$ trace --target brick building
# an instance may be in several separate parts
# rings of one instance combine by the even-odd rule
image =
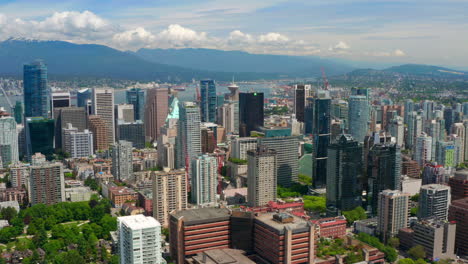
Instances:
[[[315,224],[318,225],[319,229],[319,235],[320,237],[331,238],[341,238],[345,236],[346,234],[346,226],[347,222],[345,217],[341,216],[337,216],[339,217],[334,217],[324,218],[311,221]]]
[[[139,198],[137,194],[134,190],[127,187],[122,186],[118,186],[116,187],[110,187],[108,191],[109,191],[109,198],[114,206],[119,208],[125,203],[128,201],[135,201]]]
[[[467,198],[468,196],[468,170],[461,170],[455,172],[455,176],[449,179],[449,184],[451,188],[451,192],[452,200],[453,201],[460,199]]]
[[[452,203],[449,207],[449,221],[455,221],[457,224],[455,240],[455,252],[460,256],[468,256],[468,224],[468,198],[452,201]]]
[[[310,264],[314,263],[315,257],[315,226],[308,221],[293,215],[285,213],[268,213],[259,215],[255,218],[254,233],[254,248],[259,259],[267,263],[278,264],[290,264],[306,263]]]
[[[185,263],[185,258],[190,258],[204,251],[215,249],[224,249],[229,248],[230,242],[230,210],[222,208],[200,208],[202,209],[175,211],[171,213],[169,222],[170,230],[170,250],[172,259],[178,264]]]

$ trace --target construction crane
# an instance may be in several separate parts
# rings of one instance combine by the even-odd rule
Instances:
[[[321,67],[323,81],[324,83],[323,82],[324,86],[324,90],[328,90],[329,84],[327,77],[325,73],[325,71],[323,67]]]
[[[14,109],[14,107],[11,102],[6,92],[3,87],[3,84],[0,83],[0,88],[3,94],[6,99],[6,100],[9,105],[11,109],[12,112]]]

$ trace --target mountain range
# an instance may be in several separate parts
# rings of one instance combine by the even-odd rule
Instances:
[[[39,59],[44,60],[48,67],[49,75],[54,78],[68,78],[72,77],[87,78],[103,78],[148,81],[189,81],[193,79],[211,78],[221,81],[226,81],[234,77],[238,80],[247,80],[319,77],[322,73],[322,69],[330,76],[336,76],[340,79],[355,78],[363,79],[375,76],[405,75],[426,78],[460,79],[468,80],[468,73],[435,66],[411,64],[397,66],[382,70],[364,69],[356,69],[346,64],[331,59],[309,56],[297,56],[254,54],[241,51],[228,51],[208,49],[141,49],[135,52],[117,50],[103,45],[89,44],[78,44],[62,41],[43,41],[10,39],[0,43],[0,75],[21,76],[23,64]]]

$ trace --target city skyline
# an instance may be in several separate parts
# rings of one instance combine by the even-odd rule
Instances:
[[[296,55],[307,55],[366,62],[377,65],[405,63],[434,64],[468,69],[465,62],[468,57],[468,51],[462,44],[467,41],[462,33],[468,22],[463,13],[468,7],[466,2],[454,0],[424,2],[424,10],[420,1],[318,1],[258,1],[253,2],[205,1],[141,1],[137,3],[126,1],[108,1],[96,3],[92,1],[67,1],[59,2],[47,0],[35,1],[10,0],[0,4],[0,41],[13,37],[46,40],[62,40],[77,43],[87,43],[104,44],[122,50],[136,50],[140,48],[209,48],[225,50],[242,50],[253,53]]]

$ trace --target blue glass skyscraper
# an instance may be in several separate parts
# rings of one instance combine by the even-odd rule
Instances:
[[[201,114],[201,122],[216,122],[216,116],[217,112],[216,108],[217,106],[216,85],[214,80],[200,80],[201,96],[200,104]]]
[[[126,98],[127,104],[132,104],[134,107],[134,119],[137,120],[144,120],[145,102],[145,91],[139,88],[133,88],[126,91]]]
[[[355,140],[359,142],[363,142],[366,135],[367,135],[370,118],[370,108],[368,99],[366,96],[358,95],[352,95],[349,99],[349,109],[348,113],[349,127],[349,133]]]
[[[37,61],[30,64],[24,64],[24,75],[23,79],[24,83],[24,97],[25,113],[25,117],[41,117],[48,118],[50,115],[50,91],[47,84],[47,68],[45,64],[41,61]]]

